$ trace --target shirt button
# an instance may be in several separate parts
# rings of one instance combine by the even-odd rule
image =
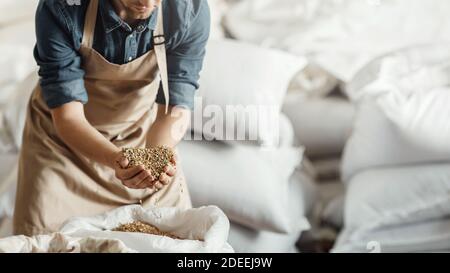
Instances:
[[[128,61],[130,61],[134,58],[130,57],[129,56]]]
[[[144,26],[143,25],[139,25],[137,28],[138,31],[142,31],[144,28]]]
[[[132,35],[131,33],[130,38],[133,38],[133,34]]]

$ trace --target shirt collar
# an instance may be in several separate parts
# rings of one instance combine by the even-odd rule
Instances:
[[[101,13],[101,17],[106,33],[109,33],[121,26],[131,31],[131,29],[128,24],[124,21],[118,16],[109,0],[104,1],[99,1],[99,8]],[[135,29],[139,32],[143,31],[148,27],[151,31],[156,29],[158,9],[157,7],[152,13],[148,19],[143,20],[141,24]]]

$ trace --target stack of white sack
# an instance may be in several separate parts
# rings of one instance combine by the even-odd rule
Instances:
[[[26,108],[32,91],[38,80],[37,72],[33,70],[22,82],[15,84],[15,87],[9,95],[6,104],[0,108],[0,116],[2,123],[0,127],[0,162],[2,163],[0,167],[0,238],[12,235],[12,217],[14,209],[16,191],[18,167],[18,155],[22,141],[22,132],[25,124],[26,112]]]
[[[448,48],[450,44],[442,44],[416,47],[395,52],[376,60],[361,71],[349,85],[347,91],[349,96],[357,105],[357,114],[352,134],[346,146],[343,165],[342,169],[344,180],[348,180],[354,175],[366,169],[377,168],[385,166],[390,167],[397,165],[450,161],[450,110],[448,106],[450,102],[450,52]]]
[[[301,232],[310,228],[307,215],[311,208],[315,194],[315,186],[311,178],[301,169],[295,169],[300,162],[299,152],[294,148],[285,147],[274,150],[267,150],[256,147],[241,145],[230,145],[218,142],[190,142],[182,142],[179,149],[182,156],[182,164],[188,181],[194,207],[209,204],[217,205],[224,211],[233,223],[230,239],[230,243],[237,252],[249,251],[254,252],[277,251],[281,252],[291,250],[299,236]],[[265,242],[278,235],[279,238],[289,237],[292,241]],[[261,231],[266,235],[261,238]]]
[[[358,71],[369,62],[380,55],[413,45],[449,41],[450,33],[450,2],[445,0],[400,0],[378,1],[342,0],[337,1],[317,0],[245,0],[232,5],[225,18],[225,26],[227,30],[234,38],[270,47],[282,49],[301,56],[307,56],[311,62],[320,66],[337,78],[345,83],[349,82]]]
[[[301,232],[309,228],[307,216],[315,191],[313,180],[302,170],[303,148],[294,146],[294,135],[291,122],[280,112],[290,82],[295,74],[307,65],[304,59],[276,50],[266,49],[246,43],[228,40],[220,40],[209,43],[200,82],[199,96],[196,102],[191,128],[193,133],[179,145],[180,157],[189,186],[194,206],[211,204],[220,207],[227,215],[233,223],[229,242],[237,252],[292,251]]]
[[[15,190],[15,186],[17,178],[17,161],[19,146],[21,138],[26,106],[31,89],[37,83],[37,77],[26,79],[31,72],[36,70],[36,63],[33,57],[33,48],[35,44],[34,21],[34,14],[39,1],[31,0],[5,0],[0,2],[0,52],[2,52],[0,59],[0,160],[1,164],[0,169],[0,238],[11,235],[12,231],[12,215],[14,208]]]
[[[450,251],[450,163],[442,164],[431,164],[426,164],[366,170],[355,175],[348,184],[345,203],[344,216],[345,227],[334,247],[334,252],[366,252],[371,250],[370,246],[377,243],[380,251],[387,252]]]
[[[450,110],[450,57],[449,44],[435,44],[408,48],[379,58],[363,69],[348,86],[348,95],[357,105],[357,113],[352,135],[346,145],[342,167],[343,178],[348,188],[345,206],[345,229],[335,247],[335,251],[365,251],[367,243],[378,243],[382,251],[435,251],[450,250],[449,235],[445,228],[450,217],[450,197],[448,193],[450,185]]]
[[[312,166],[319,180],[338,180],[341,154],[353,123],[354,113],[353,105],[343,95],[339,94],[337,86],[348,78],[347,74],[353,73],[354,66],[361,62],[362,56],[354,57],[358,54],[363,55],[367,50],[361,50],[362,44],[351,44],[343,37],[356,36],[359,32],[354,29],[339,26],[340,22],[357,21],[356,16],[348,17],[357,8],[367,8],[364,2],[361,6],[360,1],[324,1],[308,0],[304,1],[290,0],[248,0],[238,1],[230,5],[224,19],[224,25],[231,37],[268,48],[276,48],[307,59],[309,64],[296,75],[291,82],[288,94],[283,105],[283,112],[292,122],[294,129],[296,142],[305,147],[305,153],[313,162]],[[366,27],[365,23],[358,18],[357,24],[362,27]]]

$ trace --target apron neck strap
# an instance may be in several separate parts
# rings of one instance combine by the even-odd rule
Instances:
[[[153,34],[153,45],[156,56],[158,66],[160,73],[162,89],[163,89],[165,101],[165,113],[168,114],[169,98],[169,93],[168,76],[167,65],[166,46],[166,42],[164,34],[163,13],[162,3],[158,9],[158,19],[156,29]]]
[[[83,35],[82,41],[82,45],[89,48],[92,48],[93,44],[95,28],[97,18],[98,8],[98,0],[91,0],[87,10],[85,19]]]

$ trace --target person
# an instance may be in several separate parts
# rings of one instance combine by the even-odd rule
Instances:
[[[189,121],[209,34],[210,16],[207,0],[93,0],[87,1],[40,0],[36,14],[36,30],[37,40],[34,55],[39,67],[40,81],[33,92],[29,102],[19,163],[18,185],[13,225],[15,234],[34,235],[57,231],[63,222],[72,217],[92,216],[124,205],[141,204],[145,207],[153,206],[191,208],[191,201],[185,179],[177,159],[172,161],[162,174],[154,174],[140,166],[131,167],[121,151],[125,147],[146,147],[167,146],[175,149],[189,125]]]

